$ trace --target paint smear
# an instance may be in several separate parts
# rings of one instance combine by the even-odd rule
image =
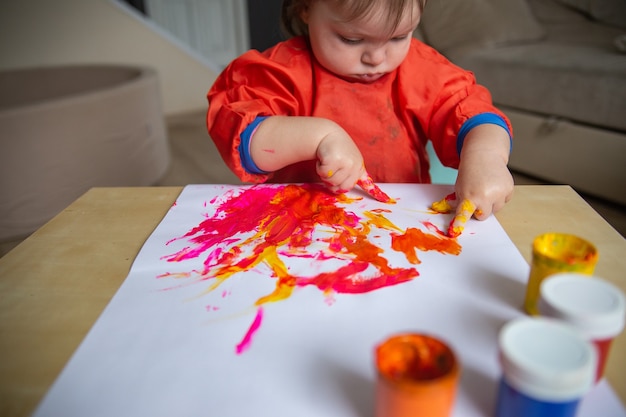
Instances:
[[[449,213],[453,210],[453,206],[451,202],[456,200],[456,195],[454,191],[445,197],[441,200],[433,203],[430,208],[434,213],[445,214]]]
[[[431,234],[425,233],[421,230],[416,228],[408,228],[404,234],[400,235],[392,235],[392,248],[397,251],[404,253],[408,261],[412,264],[420,264],[416,251],[419,250],[424,252],[434,250],[444,254],[459,255],[461,252],[461,247],[456,240],[447,238],[441,235],[444,233]]]
[[[244,352],[250,348],[252,341],[253,336],[260,326],[262,322],[263,318],[263,311],[262,307],[259,307],[256,314],[252,324],[246,333],[244,337],[240,343],[236,347],[236,353],[240,354]]]
[[[256,300],[257,316],[236,349],[237,355],[244,352],[251,346],[253,335],[260,329],[264,305],[288,299],[298,287],[314,286],[324,293],[330,305],[335,293],[348,294],[360,294],[409,281],[420,275],[414,267],[392,267],[385,256],[385,250],[391,249],[403,253],[411,265],[420,264],[416,251],[436,250],[444,254],[459,255],[462,247],[454,240],[427,226],[426,232],[416,228],[401,229],[385,216],[386,210],[365,211],[363,219],[347,208],[349,204],[360,199],[330,192],[321,184],[270,186],[260,185],[230,191],[212,201],[216,211],[182,236],[171,241],[184,240],[189,244],[177,252],[164,257],[168,262],[181,262],[200,257],[203,261],[203,269],[190,274],[163,275],[208,283],[205,293],[213,291],[232,276],[261,267],[269,268],[269,274],[275,281],[274,290]],[[321,265],[328,261],[338,261],[339,266],[330,272],[321,272],[312,276],[301,276],[291,272],[284,262],[289,258],[297,258]],[[380,236],[383,230],[392,240],[384,247],[369,240],[372,235]],[[371,234],[373,228],[378,232]]]

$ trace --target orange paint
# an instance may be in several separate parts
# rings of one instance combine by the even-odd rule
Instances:
[[[383,287],[400,284],[411,280],[420,274],[414,267],[392,267],[385,256],[385,248],[370,241],[371,228],[387,231],[391,239],[390,248],[405,255],[410,264],[419,264],[416,251],[436,250],[446,254],[458,255],[462,249],[455,241],[444,237],[437,231],[431,234],[411,227],[405,231],[394,224],[384,215],[388,210],[365,211],[363,219],[345,207],[356,200],[341,194],[333,194],[320,184],[303,185],[255,186],[243,189],[236,195],[234,191],[214,200],[215,212],[179,239],[187,240],[190,245],[164,258],[170,262],[179,262],[203,256],[204,270],[194,272],[210,284],[204,293],[211,292],[234,275],[264,266],[269,268],[269,276],[275,279],[275,287],[271,292],[258,298],[254,304],[258,307],[289,298],[296,287],[315,286],[330,298],[333,293],[357,294],[373,291]],[[302,276],[290,270],[284,260],[293,257],[308,259],[313,263],[331,259],[342,263],[334,270],[311,276]],[[317,230],[322,230],[321,236],[313,233]]]
[[[458,242],[452,239],[445,238],[438,234],[428,234],[419,229],[413,228],[408,228],[404,234],[400,235],[392,235],[392,248],[397,251],[404,253],[408,261],[413,264],[421,263],[417,257],[416,250],[426,251],[433,250],[446,254],[459,255],[462,249]]]
[[[375,348],[376,367],[378,372],[376,391],[376,417],[410,417],[414,416],[445,417],[449,416],[453,406],[459,375],[460,367],[452,350],[443,342],[431,336],[418,334],[401,334],[390,338]]]

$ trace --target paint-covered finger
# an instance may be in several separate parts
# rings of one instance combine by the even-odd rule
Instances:
[[[454,238],[458,237],[461,234],[465,227],[466,222],[471,218],[475,211],[476,207],[470,200],[464,199],[461,204],[461,205],[457,207],[456,215],[452,220],[449,226],[448,231],[448,236]]]
[[[392,204],[396,202],[380,189],[374,182],[370,175],[365,171],[362,176],[358,179],[357,184],[367,193],[371,196],[378,201]]]

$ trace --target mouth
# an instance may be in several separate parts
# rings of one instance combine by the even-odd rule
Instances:
[[[355,76],[358,79],[365,82],[373,82],[379,79],[385,75],[384,73],[373,73],[371,74],[359,74]]]

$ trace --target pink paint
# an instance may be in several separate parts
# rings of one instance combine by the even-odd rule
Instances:
[[[236,353],[239,355],[243,353],[251,347],[252,338],[259,328],[262,322],[263,316],[263,307],[258,307],[256,315],[253,322],[240,343],[236,347]]]
[[[370,236],[384,236],[380,233],[372,234],[372,230],[392,232],[390,238],[396,241],[394,249],[404,254],[411,263],[418,264],[415,250],[438,250],[443,253],[459,254],[454,251],[442,250],[449,242],[442,242],[443,232],[431,223],[424,223],[431,233],[400,229],[384,216],[388,209],[377,209],[365,213],[365,220],[348,210],[346,204],[358,201],[343,194],[333,194],[321,184],[302,184],[304,185],[258,186],[228,191],[221,196],[211,200],[215,207],[213,212],[184,235],[169,242],[185,240],[188,246],[162,258],[170,262],[182,262],[202,256],[204,271],[193,271],[201,277],[200,281],[215,280],[208,291],[212,291],[232,276],[262,266],[269,268],[268,276],[275,278],[275,289],[257,300],[257,316],[237,349],[238,355],[247,349],[262,320],[262,305],[283,300],[291,296],[295,287],[314,286],[321,290],[330,302],[333,293],[354,294],[364,293],[409,281],[420,275],[414,267],[392,267],[384,255],[389,246],[382,247],[371,241]],[[334,271],[321,273],[314,276],[299,276],[285,265],[285,258],[297,258],[320,262],[331,259],[343,262]],[[312,250],[313,234],[319,227],[325,231],[323,238],[315,238],[317,251]],[[224,290],[222,298],[228,294]]]

